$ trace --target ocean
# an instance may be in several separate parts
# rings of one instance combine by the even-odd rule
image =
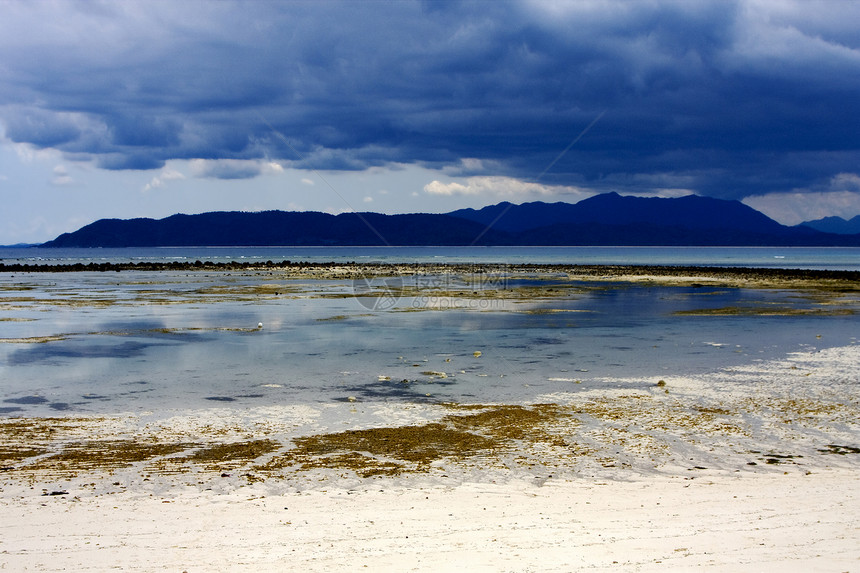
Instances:
[[[560,276],[411,276],[361,281],[306,277],[291,279],[275,271],[228,272],[0,273],[0,416],[94,415],[169,411],[179,408],[248,408],[308,404],[318,406],[360,403],[533,403],[553,394],[619,387],[631,379],[654,380],[664,376],[693,375],[778,359],[793,353],[857,344],[856,297],[781,289],[760,289],[690,284],[676,286],[606,281],[569,281]],[[36,264],[157,261],[260,261],[605,264],[642,264],[860,270],[860,249],[782,248],[296,248],[141,249],[2,249],[0,262]]]

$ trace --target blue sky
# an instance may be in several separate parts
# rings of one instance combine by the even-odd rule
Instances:
[[[694,194],[741,200],[786,224],[832,215],[860,215],[860,18],[860,3],[844,1],[550,2],[338,2],[0,1],[0,244],[44,241],[100,218],[163,217],[178,212],[278,209],[327,211],[440,212],[507,201],[576,201],[601,192],[667,197]]]

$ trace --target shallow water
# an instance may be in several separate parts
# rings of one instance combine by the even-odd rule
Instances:
[[[761,315],[760,309],[828,311],[835,306],[793,291],[700,287],[661,287],[619,283],[574,283],[505,278],[504,287],[519,295],[502,299],[481,290],[501,286],[497,283],[468,284],[450,279],[406,278],[406,285],[432,286],[437,289],[383,298],[376,289],[359,298],[352,281],[287,280],[274,273],[63,273],[0,275],[0,355],[0,415],[97,414],[217,406],[233,407],[375,401],[525,403],[545,394],[613,386],[615,379],[690,374],[780,357],[789,352],[856,344],[857,320],[854,314]],[[700,316],[675,313],[717,308],[754,309],[751,313]],[[857,302],[842,302],[841,310],[856,310]]]

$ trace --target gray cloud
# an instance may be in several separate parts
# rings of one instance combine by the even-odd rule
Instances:
[[[728,198],[824,186],[837,174],[856,172],[860,157],[860,31],[860,6],[854,3],[664,2],[603,3],[477,2],[427,3],[409,2],[159,2],[6,2],[0,29],[0,118],[8,140],[55,148],[78,160],[89,159],[103,169],[156,169],[170,159],[275,160],[299,168],[358,170],[395,162],[457,170],[468,157],[493,166],[493,175],[535,180],[598,114],[606,115],[540,179],[545,184],[636,192],[680,185],[695,192]],[[249,164],[220,162],[206,176],[228,178],[257,176]]]
[[[243,160],[224,159],[222,160],[202,160],[198,159],[191,162],[191,167],[192,173],[197,177],[201,177],[230,180],[231,179],[248,179],[256,177],[262,174],[265,170],[266,166],[258,162]]]
[[[5,123],[6,136],[13,141],[30,143],[40,148],[64,146],[81,138],[81,129],[69,114],[57,114],[35,108],[33,109],[17,109],[7,115]]]

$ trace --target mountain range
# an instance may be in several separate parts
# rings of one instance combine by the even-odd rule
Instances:
[[[299,246],[454,245],[538,245],[793,246],[860,246],[860,232],[848,234],[817,229],[810,223],[791,227],[782,225],[743,203],[693,195],[677,198],[645,198],[606,193],[572,204],[535,202],[519,204],[504,202],[479,209],[463,209],[443,214],[412,214],[346,213],[335,215],[317,212],[214,212],[191,215],[178,214],[162,219],[102,219],[40,245],[46,247],[246,246],[291,245]]]
[[[800,224],[823,232],[841,234],[855,234],[860,233],[860,214],[849,220],[835,216],[827,217],[802,223]]]

